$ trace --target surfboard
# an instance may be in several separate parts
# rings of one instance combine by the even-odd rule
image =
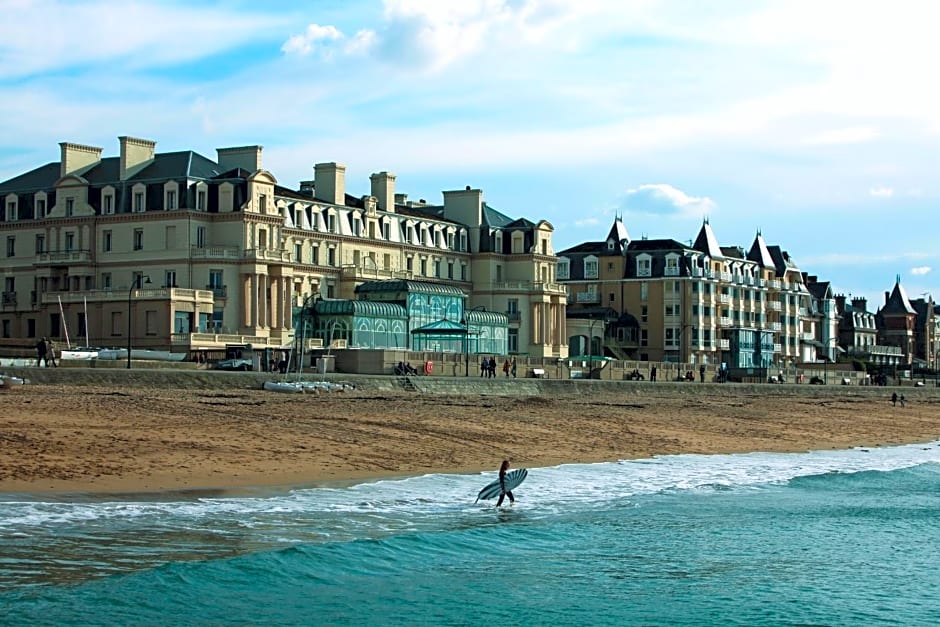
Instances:
[[[528,470],[523,468],[510,471],[506,474],[504,482],[507,491],[511,491],[517,487],[524,481],[528,474]],[[498,496],[502,489],[498,478],[480,490],[476,501],[487,500]]]

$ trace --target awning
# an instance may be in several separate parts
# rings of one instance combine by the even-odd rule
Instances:
[[[805,344],[811,345],[820,348],[826,348],[826,345],[819,341],[815,339],[802,339],[801,342]]]

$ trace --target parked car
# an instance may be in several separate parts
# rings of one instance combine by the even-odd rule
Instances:
[[[221,370],[236,371],[248,371],[252,370],[252,362],[250,359],[240,358],[232,358],[219,361],[214,368]]]

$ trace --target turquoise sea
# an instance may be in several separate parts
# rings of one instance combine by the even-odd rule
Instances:
[[[531,469],[513,508],[473,503],[475,493],[495,475],[433,475],[350,485],[232,495],[192,494],[59,498],[0,495],[0,625],[203,625],[309,624],[314,625],[547,625],[928,625],[940,620],[940,441],[923,445],[796,454],[682,455],[626,462]]]

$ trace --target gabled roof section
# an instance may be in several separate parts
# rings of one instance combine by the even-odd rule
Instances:
[[[747,259],[758,263],[765,268],[771,268],[776,267],[760,231],[758,231],[747,255]]]
[[[186,178],[209,179],[216,177],[219,173],[219,166],[214,162],[192,151],[179,151],[177,152],[162,153],[155,155],[153,162],[148,165],[134,175],[130,180],[175,179]],[[89,173],[93,172],[98,168],[93,168]],[[247,172],[246,177],[252,174]]]
[[[832,295],[830,282],[818,282],[807,283],[806,286],[811,295],[815,298],[821,300],[831,299]]]
[[[900,282],[900,276],[898,276],[894,287],[884,307],[878,313],[891,315],[894,314],[916,314],[916,312],[912,307],[907,296],[906,292]]]
[[[692,247],[693,248],[709,255],[714,258],[719,258],[723,256],[722,252],[717,239],[707,219],[705,219],[697,237]]]
[[[774,245],[767,247],[774,264],[776,271],[779,276],[782,276],[787,270],[798,271],[798,267],[787,252],[782,250],[780,246]]]
[[[735,246],[724,246],[720,247],[723,255],[728,258],[739,259],[746,259],[745,254],[742,247]]]

